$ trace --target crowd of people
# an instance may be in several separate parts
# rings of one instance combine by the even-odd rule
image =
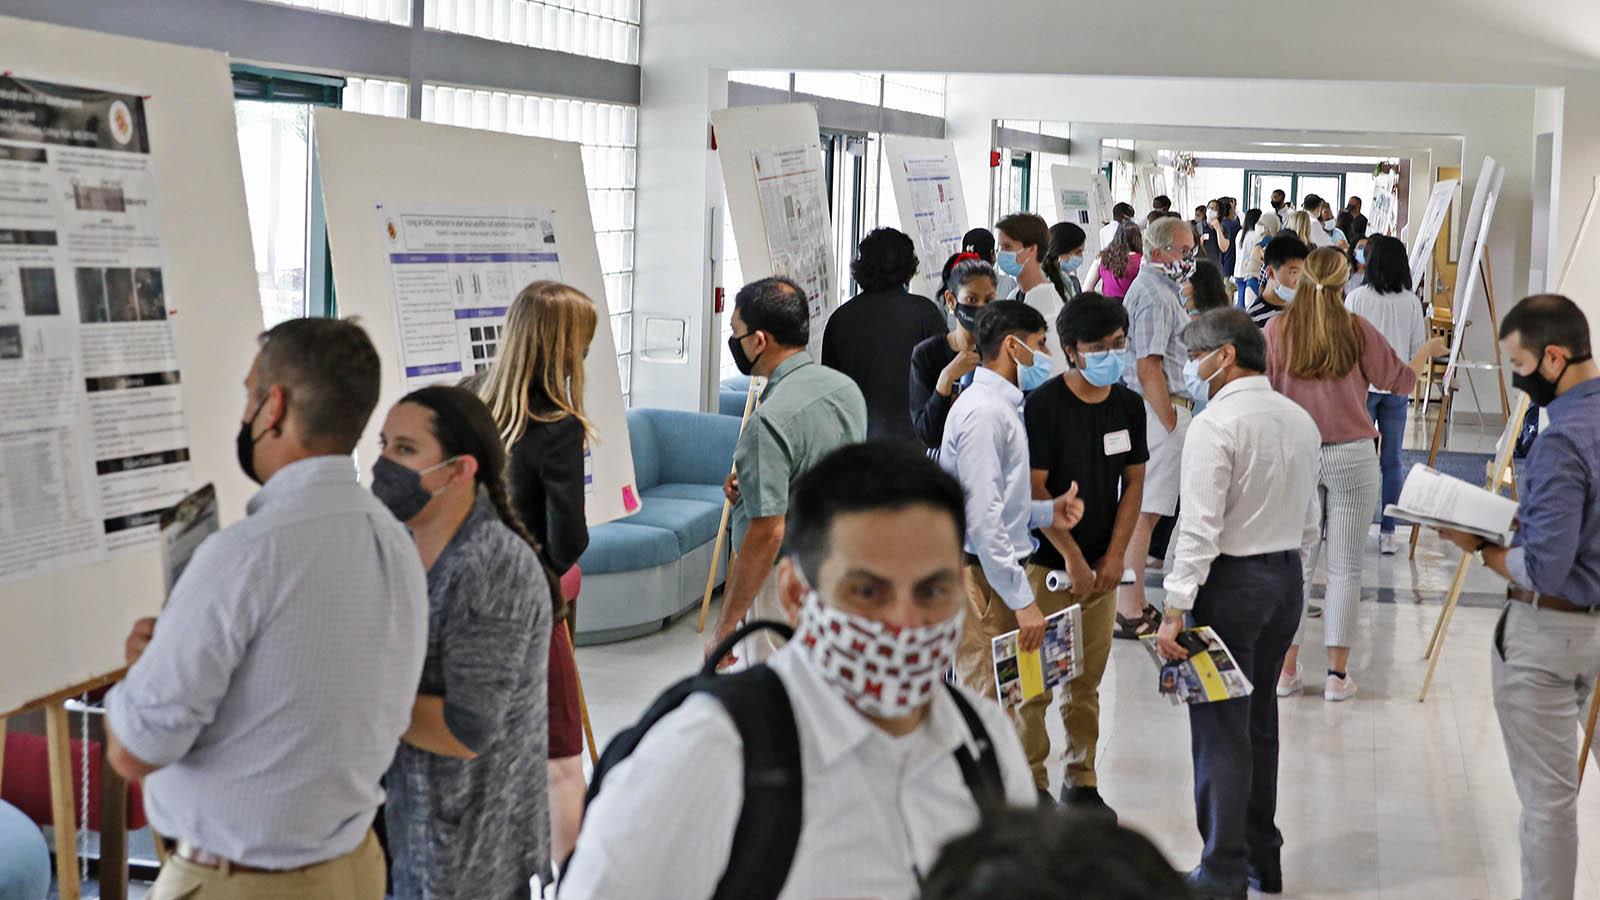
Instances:
[[[1328,704],[1354,697],[1361,562],[1378,503],[1396,498],[1408,393],[1445,342],[1428,338],[1402,241],[1367,231],[1357,199],[1338,214],[1314,195],[1293,211],[1276,195],[1269,213],[1218,197],[1186,222],[1163,196],[1140,228],[1133,207],[1119,203],[1086,270],[1084,230],[1022,212],[968,233],[931,299],[909,292],[918,257],[909,236],[882,228],[862,239],[851,273],[862,291],[831,315],[813,360],[809,298],[788,278],[762,278],[737,292],[728,349],[740,372],[766,379],[725,481],[735,550],[701,674],[670,689],[606,751],[586,799],[568,604],[585,545],[582,448],[597,437],[583,409],[583,359],[597,326],[593,303],[570,286],[539,281],[516,297],[494,366],[463,385],[418,389],[387,410],[368,491],[349,460],[378,400],[379,357],[357,324],[307,318],[268,331],[246,376],[237,461],[261,486],[245,518],[202,545],[159,619],[136,622],[126,644],[130,674],[108,697],[109,759],[126,777],[146,777],[150,821],[176,843],[151,897],[529,897],[533,880],[567,898],[887,896],[986,900],[1005,897],[1235,898],[1284,890],[1277,797],[1278,702],[1303,693],[1302,645],[1320,615]],[[1516,548],[1445,532],[1513,585],[1496,639],[1494,687],[1523,812],[1524,898],[1570,898],[1577,856],[1572,762],[1577,717],[1600,671],[1600,539],[1600,381],[1582,312],[1566,297],[1524,299],[1500,326],[1517,384],[1552,416],[1531,457]],[[1210,626],[1255,688],[1247,698],[1189,706],[1195,817],[1205,850],[1185,876],[1119,819],[1099,790],[1100,688],[1115,638],[1146,639],[1170,660],[1188,656],[1183,630]],[[1080,607],[1082,674],[1060,688],[1065,745],[1051,750],[1048,693],[1001,709],[992,639],[1014,632],[1021,652],[1040,648],[1049,615]],[[1327,595],[1313,604],[1310,576],[1327,553]],[[1146,591],[1150,568],[1164,570],[1159,608]],[[1382,520],[1379,549],[1393,553],[1395,522]]]

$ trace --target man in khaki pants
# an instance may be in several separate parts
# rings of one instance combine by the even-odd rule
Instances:
[[[1120,383],[1127,364],[1128,315],[1120,303],[1094,293],[1083,293],[1062,310],[1055,323],[1070,369],[1030,394],[1024,409],[1034,497],[1043,498],[1076,482],[1085,515],[1072,529],[1044,528],[1027,575],[1042,612],[1047,616],[1078,603],[1082,611],[1084,672],[1066,686],[1062,710],[1067,738],[1062,803],[1114,815],[1099,794],[1095,765],[1099,728],[1099,686],[1109,658],[1124,554],[1140,512],[1144,482],[1146,417],[1141,397]],[[1049,692],[1024,702],[1018,712],[1022,740],[1039,791],[1048,791],[1046,764],[1050,748],[1044,717],[1053,697]],[[1050,571],[1065,571],[1070,587],[1054,593],[1045,586]]]

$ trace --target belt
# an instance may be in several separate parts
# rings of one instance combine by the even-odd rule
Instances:
[[[979,557],[973,554],[963,552],[964,562],[968,565],[981,566],[981,561]],[[1025,567],[1032,561],[1032,554],[1017,558],[1017,565]]]
[[[1576,604],[1564,599],[1511,586],[1507,592],[1508,599],[1540,609],[1548,609],[1562,612],[1592,614],[1600,607]]]
[[[298,870],[269,869],[250,866],[234,862],[213,854],[186,841],[178,841],[173,854],[187,862],[201,867],[239,873],[254,874],[276,874]]]

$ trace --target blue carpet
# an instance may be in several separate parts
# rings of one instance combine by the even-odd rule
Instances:
[[[1493,461],[1493,454],[1441,450],[1433,466],[1436,470],[1480,487],[1485,483],[1487,466]],[[1409,450],[1402,451],[1402,478],[1416,464],[1427,464],[1428,450]],[[1378,522],[1381,517],[1381,504],[1374,512],[1373,522]],[[1519,468],[1514,461],[1512,470],[1520,475]]]

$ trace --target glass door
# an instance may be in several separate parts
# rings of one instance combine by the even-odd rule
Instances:
[[[1294,183],[1293,173],[1253,171],[1248,171],[1247,176],[1246,203],[1245,209],[1257,208],[1267,211],[1271,210],[1270,202],[1273,192],[1279,190],[1284,191],[1286,203],[1292,202]]]
[[[1336,212],[1344,205],[1343,176],[1335,174],[1329,175],[1297,174],[1295,180],[1294,203],[1298,206],[1308,194],[1316,194],[1331,205]]]

